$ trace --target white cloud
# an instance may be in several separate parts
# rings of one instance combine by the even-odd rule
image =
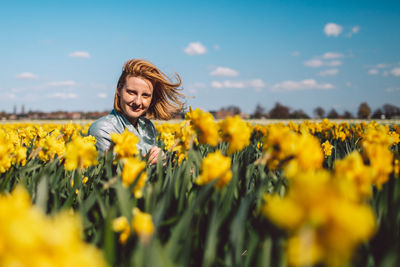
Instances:
[[[221,76],[234,77],[239,75],[239,73],[235,70],[229,68],[223,67],[217,67],[215,70],[210,73],[211,75],[216,76]]]
[[[51,94],[46,97],[50,98],[59,99],[65,99],[63,100],[70,99],[74,99],[78,98],[78,95],[74,93],[64,93],[61,92],[57,93]]]
[[[342,61],[336,60],[328,62],[326,62],[324,64],[325,66],[336,67],[342,65]]]
[[[52,87],[61,87],[74,86],[78,84],[74,81],[70,80],[65,80],[67,81],[60,81],[50,82],[46,84],[47,86]]]
[[[107,94],[103,93],[99,93],[98,95],[97,93],[97,97],[103,99],[107,98]]]
[[[219,49],[220,51],[220,46],[219,45],[215,45],[214,48],[214,49],[218,51]]]
[[[246,83],[242,81],[232,81],[226,80],[228,81],[224,81],[223,84],[225,88],[236,88],[241,89],[239,88],[244,88],[246,87]]]
[[[387,90],[385,91],[390,92],[395,92],[400,91],[400,87],[390,87],[385,89]]]
[[[327,36],[331,36],[338,37],[341,33],[343,29],[343,27],[337,24],[333,23],[327,23],[324,28],[324,32]]]
[[[224,88],[233,88],[237,89],[248,88],[254,88],[259,90],[260,89],[266,86],[266,84],[260,79],[251,79],[253,80],[241,81],[234,81],[226,80],[221,82],[217,81],[215,81],[211,82],[211,86],[214,88],[219,88],[217,89]]]
[[[392,69],[390,72],[391,74],[397,77],[400,76],[400,68],[399,67]]]
[[[26,80],[34,80],[38,79],[38,76],[32,73],[28,72],[25,72],[18,74],[15,76],[17,79]]]
[[[352,35],[357,34],[360,30],[360,26],[356,25],[357,26],[353,26],[350,33],[347,34],[347,37],[352,37]]]
[[[73,52],[68,55],[69,57],[82,58],[89,58],[91,57],[89,53],[85,51],[76,51],[74,52]]]
[[[250,87],[257,88],[262,88],[266,86],[266,84],[260,79],[255,79],[248,81],[248,85],[249,83]]]
[[[347,81],[345,85],[348,87],[352,87],[352,83],[348,81],[348,83]]]
[[[323,76],[333,76],[338,74],[339,70],[337,69],[327,69],[327,70],[319,72],[318,75]]]
[[[369,75],[375,75],[379,74],[379,71],[376,69],[370,69],[368,72]]]
[[[304,64],[305,66],[310,67],[321,67],[325,64],[324,63],[322,60],[318,59],[313,59],[306,61]]]
[[[341,53],[332,52],[328,52],[326,53],[321,57],[324,59],[335,59],[344,57],[345,56]]]
[[[306,80],[298,81],[284,81],[280,83],[273,85],[271,89],[274,91],[293,91],[312,90],[329,90],[334,88],[335,87],[331,84],[327,83],[319,83],[313,79],[304,79]]]
[[[0,99],[5,100],[11,100],[16,98],[16,95],[11,93],[1,93],[0,95]]]
[[[375,66],[378,68],[387,68],[391,66],[392,65],[384,63],[380,63]]]
[[[184,52],[189,55],[199,55],[207,53],[207,50],[205,46],[204,46],[199,42],[191,42],[184,50]]]
[[[24,88],[12,88],[11,91],[13,93],[19,93],[27,90]]]
[[[361,27],[357,25],[357,26],[352,27],[352,33],[355,34],[359,32],[360,28]]]
[[[291,53],[291,56],[299,56],[301,53],[299,51],[295,51]]]
[[[305,62],[304,63],[305,66],[310,67],[316,68],[324,66],[335,67],[342,65],[342,61],[337,60],[331,61],[325,61],[318,59],[312,59]]]
[[[212,87],[214,88],[218,88],[219,89],[224,87],[224,85],[220,82],[216,81],[212,81],[211,84]]]

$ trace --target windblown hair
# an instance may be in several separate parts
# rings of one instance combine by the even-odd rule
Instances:
[[[185,104],[180,100],[185,96],[178,91],[183,90],[180,88],[182,81],[179,75],[175,74],[177,81],[176,83],[172,82],[167,76],[151,63],[142,59],[131,59],[126,62],[123,67],[122,73],[118,81],[114,101],[114,109],[119,112],[123,113],[119,105],[120,101],[118,91],[122,89],[125,86],[127,77],[139,77],[150,81],[153,87],[153,94],[150,106],[146,113],[146,117],[151,118],[166,120],[170,119],[173,115],[183,110]]]

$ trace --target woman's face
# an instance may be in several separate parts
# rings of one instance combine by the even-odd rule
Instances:
[[[124,114],[132,124],[135,124],[137,119],[138,118],[146,113],[151,103],[153,94],[153,87],[150,81],[140,77],[127,77],[126,80],[125,86],[119,90],[119,97],[120,101],[119,103],[120,107]]]

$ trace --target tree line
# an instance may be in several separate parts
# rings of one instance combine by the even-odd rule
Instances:
[[[353,115],[350,111],[346,110],[340,114],[333,108],[327,111],[321,106],[316,107],[313,111],[314,118],[322,118],[337,119],[341,118],[346,119],[351,119],[355,118],[364,119],[391,119],[400,117],[400,107],[390,104],[385,104],[380,108],[378,108],[372,112],[370,107],[367,102],[363,102],[358,106],[357,114]],[[262,105],[258,104],[255,108],[254,112],[251,114],[251,118],[259,119],[261,118],[284,119],[308,119],[311,117],[301,109],[293,109],[288,106],[283,105],[278,102],[276,102],[274,106],[271,110],[267,111]],[[234,107],[236,111],[241,110],[237,107]]]

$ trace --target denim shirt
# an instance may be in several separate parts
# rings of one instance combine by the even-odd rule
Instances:
[[[113,109],[109,114],[100,118],[96,122],[92,123],[89,129],[88,134],[94,136],[96,140],[96,147],[99,152],[102,153],[109,149],[112,143],[110,135],[112,133],[123,133],[126,127],[130,132],[135,134],[140,140],[137,145],[137,147],[141,154],[147,154],[151,147],[156,146],[156,141],[157,133],[153,124],[149,119],[143,117],[139,117],[137,121],[137,129],[132,125],[123,114],[119,113]]]

